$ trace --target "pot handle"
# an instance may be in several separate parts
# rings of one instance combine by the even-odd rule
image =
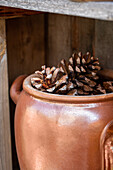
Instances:
[[[20,96],[21,91],[21,87],[24,80],[27,76],[28,75],[22,75],[18,77],[17,77],[13,83],[10,89],[10,94],[11,98],[15,104],[17,104],[19,96]]]
[[[113,120],[111,120],[104,128],[101,134],[100,140],[100,144],[101,156],[102,166],[101,170],[109,169],[112,170],[113,168]]]

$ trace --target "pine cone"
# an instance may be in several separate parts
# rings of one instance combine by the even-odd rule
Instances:
[[[47,69],[45,65],[43,66],[42,67],[42,71],[37,71],[35,72],[37,76],[38,77],[35,77],[31,78],[31,82],[32,86],[39,90],[51,93],[56,93],[54,92],[58,93],[58,92],[57,92],[59,88],[59,94],[60,93],[64,93],[65,91],[65,87],[64,87],[67,83],[67,75],[65,75],[61,72],[59,68],[51,67],[53,68],[47,67]]]
[[[72,82],[74,85],[74,89],[78,90],[76,92],[76,95],[85,95],[92,94],[93,91],[97,84],[97,80],[100,78],[97,75],[97,73],[101,68],[99,64],[98,58],[91,57],[91,55],[88,51],[84,56],[80,51],[77,55],[77,53],[72,54],[72,57],[70,57],[68,63],[64,60],[61,60],[60,64],[59,65],[60,71],[64,74],[68,76],[68,83],[69,81]],[[73,91],[75,96],[75,90],[74,91],[70,89],[71,91],[68,90],[67,94],[71,95]]]
[[[35,72],[37,76],[38,77],[35,77],[31,78],[31,82],[32,86],[39,90],[50,93],[59,94],[76,95],[74,96],[81,95],[92,95],[103,94],[111,92],[113,92],[113,82],[111,81],[106,81],[106,82],[101,79],[97,73],[101,68],[98,60],[99,59],[94,57],[88,52],[84,55],[83,56],[81,52],[77,53],[73,53],[68,62],[66,60],[62,59],[59,64],[57,68],[55,67],[49,68],[51,67],[46,67],[45,65],[41,67],[42,69],[41,71],[37,71]]]

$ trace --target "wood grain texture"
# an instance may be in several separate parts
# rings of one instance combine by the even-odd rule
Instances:
[[[2,170],[2,166],[1,157],[0,160],[0,170]]]
[[[95,55],[100,58],[99,59],[103,67],[106,68],[113,69],[113,22],[101,21],[96,21],[95,24]]]
[[[72,49],[76,49],[76,51],[81,51],[83,53],[87,53],[85,52],[90,51],[92,54],[94,50],[94,46],[95,42],[94,43],[95,37],[95,21],[94,19],[90,19],[77,17],[73,17],[72,20],[72,26],[71,24],[72,30],[72,36],[71,34],[72,39],[71,41],[72,45]]]
[[[21,17],[29,15],[33,15],[38,13],[40,12],[29,10],[21,9],[8,7],[0,6],[0,18],[4,19],[2,18],[6,19],[18,17]]]
[[[55,65],[63,58],[67,59],[68,58],[69,58],[74,48],[77,51],[81,51],[84,53],[88,51],[89,51],[94,55],[98,57],[101,64],[104,68],[106,68],[113,69],[113,50],[112,46],[113,42],[113,22],[103,21],[91,19],[62,15],[54,14],[48,14],[48,16],[46,19],[46,64],[50,66]]]
[[[46,64],[50,66],[58,64],[61,59],[68,59],[71,55],[73,51],[74,50],[79,51],[77,52],[81,51],[84,53],[88,52],[89,50],[92,54],[94,50],[95,30],[95,21],[96,20],[77,17],[68,16],[64,15],[52,14],[48,14],[48,18],[46,18],[48,21],[48,23],[46,23],[46,36],[47,34],[46,41]]]
[[[5,28],[5,20],[0,20],[0,170],[12,170],[12,166],[11,149],[10,133],[9,110],[9,105],[8,88],[8,79],[7,66],[7,62],[6,45]]]
[[[44,35],[44,14],[40,14],[36,15],[22,18],[19,18],[7,20],[7,30],[8,54],[8,58],[9,78],[9,82],[12,83],[12,82],[15,78],[21,74],[30,74],[34,72],[36,70],[40,68],[40,66],[44,64],[45,62],[45,53],[44,48],[45,50]]]
[[[1,0],[0,3],[1,6],[6,6],[19,8],[24,9],[26,9],[38,11],[42,11],[54,13],[64,14],[78,16],[92,18],[107,20],[113,20],[113,2],[78,2],[74,2],[71,0],[35,0],[30,1],[26,0]]]
[[[50,66],[55,65],[63,58],[68,58],[71,54],[71,21],[71,17],[62,15],[52,14],[48,14],[48,24],[46,26],[47,28],[45,29],[49,31],[46,31],[47,38],[46,45],[46,50],[47,48],[46,55],[46,64]]]
[[[7,20],[6,25],[7,30],[8,58],[9,81],[9,86],[10,86],[16,77],[22,74],[29,74],[34,73],[35,70],[40,69],[41,65],[45,64],[45,31],[44,18],[44,14],[37,14],[39,15],[34,15],[21,18],[18,18]],[[15,107],[14,103],[13,103],[10,98],[10,102],[11,122],[12,139],[13,165],[13,169],[15,170],[19,170],[18,162],[17,161],[15,145],[14,132],[14,117]]]

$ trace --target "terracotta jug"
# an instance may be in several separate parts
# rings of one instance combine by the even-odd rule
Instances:
[[[30,81],[31,77],[36,75],[30,75],[29,77],[21,76],[16,79],[13,84],[10,91],[11,97],[16,104],[15,119],[15,133],[17,153],[20,166],[20,170],[101,170],[102,166],[100,146],[100,137],[102,132],[104,128],[113,118],[113,93],[104,95],[88,96],[71,96],[50,94],[38,91],[31,86]],[[23,82],[23,89],[21,92],[20,90]]]

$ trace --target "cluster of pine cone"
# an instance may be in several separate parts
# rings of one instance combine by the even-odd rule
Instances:
[[[38,90],[45,92],[56,94],[68,95],[72,95],[76,96],[81,95],[91,95],[104,94],[108,93],[113,92],[113,82],[111,81],[105,81],[98,76],[98,71],[101,70],[100,64],[97,58],[93,57],[88,51],[84,56],[81,52],[77,53],[73,53],[71,57],[69,58],[68,63],[66,60],[62,59],[59,64],[57,68],[55,67],[46,67],[45,65],[41,67],[42,69],[41,71],[37,71],[35,72],[36,76],[31,78],[31,85]]]

